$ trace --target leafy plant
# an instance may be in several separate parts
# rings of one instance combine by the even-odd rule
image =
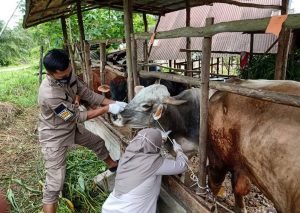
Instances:
[[[108,192],[103,191],[99,186],[94,183],[94,177],[99,174],[106,170],[106,166],[103,162],[99,160],[93,152],[84,148],[80,148],[78,149],[69,151],[67,161],[67,172],[63,197],[68,198],[74,205],[76,212],[99,212],[104,201],[108,195]]]
[[[239,74],[240,72],[240,77],[246,79],[274,79],[275,69],[276,59],[276,55],[271,54],[273,55],[263,55],[265,56],[258,55],[254,55],[253,58],[252,63],[248,65],[248,66],[245,70],[241,71],[240,69]],[[286,77],[287,80],[293,80],[300,81],[300,49],[299,49],[294,52],[294,53],[289,55],[288,62]]]

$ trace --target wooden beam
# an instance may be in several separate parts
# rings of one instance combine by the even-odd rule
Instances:
[[[148,40],[144,40],[143,47],[143,51],[144,63],[148,63]],[[147,14],[145,13],[143,13],[143,18],[144,28],[144,32],[148,32],[148,27]],[[145,67],[142,69],[147,70],[149,71],[149,67]]]
[[[116,75],[125,77],[126,78],[127,77],[127,73],[126,72],[122,72],[118,70],[113,67],[109,66],[111,65],[106,65],[105,68],[106,69],[111,72],[115,73]]]
[[[106,57],[106,44],[104,43],[100,43],[100,79],[98,79],[102,81],[100,81],[101,83],[102,86],[105,82],[105,73]]]
[[[83,22],[82,15],[81,6],[81,2],[82,1],[78,0],[76,2],[77,18],[79,30],[80,44],[80,49],[79,53],[80,57],[82,60],[82,64],[83,76],[84,80],[87,84],[89,83],[88,70],[85,68],[87,68],[84,52],[84,44],[85,38]]]
[[[132,100],[134,95],[133,90],[133,84],[134,86],[132,71],[133,67],[132,62],[132,55],[131,38],[131,34],[133,29],[132,16],[132,1],[130,0],[123,0],[124,14],[125,35],[126,45],[126,57],[127,73],[127,77],[128,97],[128,101]]]
[[[186,27],[190,27],[191,17],[190,15],[191,11],[190,4],[190,0],[186,0]],[[192,66],[193,64],[192,63],[191,52],[186,52],[187,65],[186,68],[187,70],[191,70],[193,69]],[[191,49],[191,39],[192,38],[188,37],[186,39],[186,49]],[[192,73],[186,73],[190,76],[192,76]]]
[[[103,43],[107,44],[118,43],[125,43],[125,38],[112,38],[110,39],[105,39],[107,40],[99,39],[101,40],[97,39],[89,40],[88,41],[90,44],[91,45]]]
[[[134,38],[133,34],[131,34],[131,42],[132,58],[132,71],[134,86],[134,88],[139,85],[140,85],[137,72],[137,47],[136,40]]]
[[[214,212],[215,208],[212,204],[209,203],[204,200],[199,196],[196,195],[195,192],[191,191],[191,189],[185,186],[177,179],[173,176],[163,176],[162,181],[162,187],[179,203],[188,211],[186,212],[199,213],[209,213]]]
[[[209,88],[224,91],[249,97],[267,101],[275,103],[287,105],[291,106],[300,107],[300,97],[295,95],[290,95],[282,93],[269,91],[260,89],[259,90],[246,87],[235,84],[223,82],[211,81],[209,83]],[[201,83],[199,79],[193,78],[191,77],[172,74],[161,73],[157,72],[152,72],[140,71],[139,73],[141,77],[147,78],[149,77],[153,77],[172,81],[182,83],[189,84],[200,87]]]
[[[236,52],[222,51],[211,51],[212,53],[227,54],[236,55],[240,55],[240,52]],[[189,52],[187,51],[192,52],[200,52],[201,54],[202,50],[186,49],[181,49],[178,51],[183,52]],[[267,52],[267,50],[265,53],[255,53],[256,55],[260,55],[268,53],[269,51]],[[275,42],[274,46],[276,44]],[[269,53],[272,54],[274,53]]]
[[[250,55],[249,64],[251,64],[253,58],[253,54],[254,40],[254,35],[252,32],[250,35]]]
[[[154,29],[154,33],[156,33],[157,29],[161,19],[161,16],[159,16],[159,17],[156,24]],[[154,41],[150,46],[149,48],[148,57],[149,59],[152,49]],[[150,35],[152,35],[151,33]]]
[[[277,10],[281,9],[281,6],[279,5],[267,5],[251,3],[242,2],[230,0],[205,0],[203,1],[207,4],[216,3],[223,3],[237,6],[242,7],[250,7],[266,9],[279,9]]]
[[[88,42],[84,41],[84,59],[85,63],[84,63],[86,67],[85,69],[86,73],[86,81],[87,79],[86,83],[87,83],[89,88],[93,90],[93,75],[91,67],[90,50],[90,46]]]
[[[279,36],[278,47],[276,58],[275,72],[274,77],[275,80],[285,80],[287,67],[288,58],[290,43],[292,33],[290,29],[288,29],[284,26],[283,26]],[[288,6],[288,0],[282,0],[282,5],[283,7],[281,11],[281,14],[287,14]]]
[[[200,107],[200,115],[199,140],[199,146],[198,150],[199,156],[199,170],[198,177],[200,186],[206,187],[206,170],[207,156],[206,149],[207,145],[208,123],[208,113],[209,91],[209,83],[210,63],[211,55],[212,37],[204,37],[202,43],[202,47],[203,53],[202,58],[201,81],[200,101],[199,99]],[[214,18],[206,18],[206,26],[213,25]],[[205,191],[201,190],[202,194]]]
[[[276,58],[275,72],[274,79],[277,80],[285,80],[286,76],[287,65],[289,52],[290,46],[290,42],[292,35],[292,33],[290,29],[282,29],[282,30],[279,37],[278,52]]]
[[[212,36],[219,33],[226,32],[242,32],[246,31],[250,32],[260,30],[264,30],[267,28],[270,18],[270,17],[266,18],[246,20],[241,20],[228,22],[218,23],[211,26],[197,28],[193,27],[188,27],[178,28],[173,30],[157,32],[156,39],[163,39],[183,37],[199,37]],[[287,20],[285,21],[284,26],[289,29],[296,29],[300,28],[300,14],[294,14],[288,16]],[[139,33],[135,34],[135,38],[139,40],[143,40],[151,38],[152,33]]]
[[[64,48],[67,52],[69,50],[67,50],[68,48],[68,43],[69,43],[67,30],[65,17],[61,17],[61,25],[63,34],[64,42]]]

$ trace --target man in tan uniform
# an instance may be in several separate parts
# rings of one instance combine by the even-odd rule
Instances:
[[[46,171],[46,180],[43,195],[43,208],[45,213],[55,213],[59,194],[63,187],[66,169],[66,152],[69,145],[78,144],[86,147],[92,150],[97,154],[98,158],[103,160],[111,171],[116,169],[117,163],[110,158],[108,151],[105,146],[103,139],[87,130],[82,123],[87,120],[91,119],[108,112],[116,114],[124,110],[126,103],[122,102],[116,102],[94,92],[87,88],[85,84],[81,82],[72,70],[68,56],[63,50],[57,49],[53,49],[46,54],[43,61],[47,74],[39,88],[38,101],[40,107],[41,113],[39,117],[39,141],[41,142]],[[102,106],[96,109],[85,111],[80,111],[75,103],[76,95],[79,95],[81,99],[86,101],[92,106]]]

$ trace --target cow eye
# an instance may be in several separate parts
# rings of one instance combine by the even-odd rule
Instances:
[[[149,109],[153,106],[149,104],[148,104],[144,104],[141,106],[145,109]]]

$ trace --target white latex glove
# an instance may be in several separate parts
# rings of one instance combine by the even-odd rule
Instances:
[[[160,130],[162,138],[163,141],[167,141],[168,135],[173,131],[170,130],[166,132],[165,132],[161,130]]]
[[[117,114],[124,110],[124,107],[122,107],[119,105],[115,103],[111,104],[109,104],[109,108],[108,112],[112,113],[113,114]]]
[[[117,104],[122,107],[125,108],[128,104],[129,103],[116,101],[116,105]]]
[[[183,152],[182,149],[181,145],[176,142],[174,138],[173,140],[173,149],[176,153],[181,152],[182,153]]]

